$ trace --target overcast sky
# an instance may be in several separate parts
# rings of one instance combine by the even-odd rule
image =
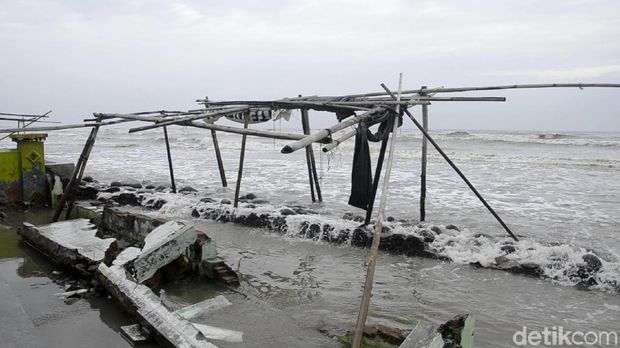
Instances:
[[[42,113],[52,108],[55,119],[74,123],[96,112],[128,112],[157,109],[188,109],[197,107],[193,100],[207,96],[214,100],[245,98],[264,99],[298,95],[330,95],[377,91],[382,81],[395,88],[398,72],[404,72],[404,88],[525,83],[572,82],[620,82],[620,0],[607,0],[423,1],[360,0],[342,1],[149,1],[143,0],[87,1],[0,1],[0,112]],[[448,129],[591,130],[620,131],[620,89],[562,89],[533,91],[505,91],[478,95],[507,96],[507,103],[434,104],[431,108],[431,127]],[[335,122],[335,117],[321,116],[324,120],[313,121],[313,127]]]

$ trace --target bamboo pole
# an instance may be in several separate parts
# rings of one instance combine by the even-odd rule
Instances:
[[[168,134],[166,125],[163,128],[164,135],[167,154],[168,163],[169,167],[169,171],[171,183],[172,192],[177,193],[175,180],[173,166],[170,147],[169,142]]]
[[[356,324],[352,347],[357,348],[361,347],[364,328],[367,316],[370,299],[373,285],[375,269],[383,224],[383,216],[387,199],[389,186],[389,182],[394,158],[394,154],[398,124],[398,120],[394,120],[386,169],[384,177],[382,192],[375,231],[371,247],[366,278],[362,300]],[[402,73],[400,73],[398,92],[396,100],[400,101],[402,86]],[[400,105],[397,105],[395,117],[397,118],[400,112]]]
[[[407,109],[405,112],[414,123],[417,127],[433,146],[453,169],[461,178],[476,196],[496,219],[500,224],[512,238],[516,241],[518,241],[518,239],[504,222],[476,189],[449,157],[445,153],[434,140],[424,128],[413,116]],[[382,84],[382,86],[390,96],[394,99],[396,99],[396,97],[386,86]]]
[[[119,120],[104,122],[100,122],[88,124],[89,123],[83,124],[72,124],[56,126],[40,127],[31,127],[26,130],[30,132],[45,131],[49,131],[70,129],[81,128],[95,127],[104,126],[121,123],[132,121],[133,120],[129,120],[123,119],[124,120]],[[25,130],[22,128],[10,128],[8,129],[0,129],[0,133],[8,133],[21,132]]]
[[[287,144],[286,146],[281,149],[281,153],[291,153],[305,147],[312,142],[317,142],[329,137],[332,134],[338,131],[360,122],[368,120],[376,117],[376,113],[384,109],[382,107],[376,107],[359,115],[351,117],[331,127],[324,129],[295,142]]]
[[[305,150],[307,166],[309,183],[312,202],[316,202],[314,187],[314,179],[312,173],[312,166],[310,157],[310,153],[312,150],[312,143],[311,145],[306,146]],[[305,135],[310,135],[308,128],[306,124],[308,116],[307,111],[308,110],[300,109],[301,115],[301,119],[303,131]]]
[[[352,137],[356,134],[355,130],[348,132],[343,135],[337,139],[332,140],[332,142],[328,144],[325,145],[322,149],[323,152],[328,152],[332,150],[341,144],[345,141]]]
[[[620,84],[606,83],[553,83],[549,84],[520,84],[506,85],[484,86],[457,87],[455,88],[443,88],[445,87],[426,89],[425,93],[447,93],[460,92],[481,91],[496,90],[519,89],[561,88],[620,88]],[[314,98],[352,98],[365,97],[384,96],[389,95],[389,93],[383,92],[372,92],[370,93],[354,94],[338,96],[317,96]],[[422,91],[419,89],[414,90],[406,90],[401,93],[403,94],[418,94]],[[297,100],[294,98],[288,98],[292,101]]]
[[[200,119],[205,117],[222,116],[235,113],[248,111],[248,107],[234,107],[211,113],[205,113],[187,116],[180,117],[172,119],[168,119],[165,121],[161,121],[154,124],[130,129],[128,133],[132,133],[161,127],[169,125],[182,123]],[[114,117],[125,118],[129,117],[119,115]],[[133,119],[137,119],[135,116]]]
[[[380,151],[376,166],[373,182],[373,186],[371,194],[366,211],[365,224],[366,225],[370,224],[372,213],[374,207],[374,203],[379,184],[380,176],[387,146],[388,141],[387,137],[386,139],[382,140]]]
[[[243,134],[242,138],[240,154],[239,166],[235,192],[234,201],[234,207],[237,208],[239,199],[241,181],[242,179],[244,160],[246,143],[247,135]],[[245,117],[244,128],[248,128],[250,119],[249,111]]]
[[[311,175],[310,179],[314,182],[314,186],[316,190],[316,194],[319,202],[322,202],[322,194],[319,180],[317,172],[316,165],[315,157],[311,143],[306,149],[309,156],[309,163],[310,165],[309,172]],[[311,134],[310,127],[309,118],[307,109],[301,109],[302,117],[302,125],[304,129],[304,133],[309,135]]]
[[[91,131],[74,169],[72,176],[63,194],[58,207],[53,216],[52,222],[57,222],[66,203],[68,203],[65,218],[69,218],[72,207],[72,201],[76,190],[81,180],[92,149],[94,145],[100,125],[97,125],[91,129]]]
[[[213,142],[214,147],[214,151],[215,153],[219,171],[222,184],[223,187],[227,187],[227,181],[222,158],[219,146],[217,135],[215,130],[211,129],[211,134]]]
[[[427,160],[427,138],[423,136],[422,140],[421,177],[420,205],[420,221],[425,221],[425,211],[426,189],[426,182]],[[426,132],[428,132],[428,105],[422,105],[423,127]],[[426,95],[426,92],[421,92],[420,95]],[[426,86],[422,86],[421,90],[426,89]]]
[[[192,123],[181,124],[181,126],[189,126],[199,128],[214,130],[230,133],[252,136],[268,138],[272,139],[293,140],[300,140],[305,138],[306,136],[302,134],[266,131],[255,129],[249,129],[234,127],[224,126],[199,122],[190,122]],[[327,144],[328,140],[320,140],[316,142],[323,142]]]
[[[51,110],[42,115],[30,114],[24,114],[6,113],[0,113],[0,115],[5,116],[21,117],[34,118],[49,118],[48,114],[51,113]]]

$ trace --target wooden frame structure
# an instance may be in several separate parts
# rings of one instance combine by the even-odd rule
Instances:
[[[234,208],[238,206],[245,154],[246,136],[253,136],[292,141],[280,150],[285,155],[305,148],[309,182],[312,201],[323,201],[312,147],[314,143],[323,144],[323,151],[330,151],[357,133],[348,129],[362,122],[372,123],[391,111],[394,118],[402,113],[406,114],[423,136],[421,154],[420,220],[425,221],[426,178],[428,142],[432,145],[504,229],[509,236],[518,241],[517,237],[468,179],[431,136],[428,123],[429,105],[435,102],[504,102],[507,98],[494,96],[483,97],[441,96],[437,94],[518,89],[562,88],[620,88],[620,84],[600,83],[531,84],[440,88],[428,88],[424,86],[414,90],[402,90],[402,73],[396,95],[384,84],[380,84],[384,91],[378,92],[337,96],[302,96],[272,100],[248,100],[212,101],[207,98],[196,100],[206,108],[186,111],[150,111],[126,114],[94,113],[95,118],[86,120],[83,124],[66,125],[47,127],[30,127],[28,131],[43,131],[87,127],[92,128],[71,179],[65,191],[58,209],[54,215],[54,222],[60,217],[63,207],[67,205],[66,218],[70,214],[73,198],[83,174],[100,127],[120,123],[138,121],[146,122],[150,124],[129,129],[130,133],[159,128],[163,128],[172,189],[176,193],[176,187],[169,141],[167,131],[168,126],[181,126],[201,128],[210,130],[214,144],[214,149],[222,183],[225,188],[227,183],[216,132],[224,132],[242,135],[241,148],[234,202]],[[375,232],[371,248],[364,291],[354,334],[353,347],[359,347],[368,310],[379,243],[381,236],[387,192],[393,159],[398,122],[394,121],[390,136],[383,139],[372,185],[372,192],[366,211],[366,225],[370,221],[389,138],[389,150]],[[273,111],[297,109],[301,110],[303,134],[293,133],[279,133],[249,128],[251,111],[258,108],[267,108]],[[311,132],[308,110],[327,111],[345,117],[331,127]],[[218,125],[198,120],[210,118],[231,116],[237,114],[243,114],[243,128]],[[422,124],[417,120],[408,109],[419,105],[422,109]],[[25,130],[19,127],[15,129],[0,129],[0,133],[11,133]],[[32,115],[37,120],[46,116]]]

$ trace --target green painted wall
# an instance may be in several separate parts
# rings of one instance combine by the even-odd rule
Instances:
[[[23,140],[18,142],[17,149],[20,155],[21,168],[22,174],[22,197],[24,201],[38,202],[43,203],[46,199],[46,181],[45,172],[44,143],[41,141],[27,141]]]
[[[47,136],[46,134],[15,134],[10,136],[13,141],[17,142],[17,149],[0,149],[0,203],[4,204],[16,202],[22,202],[45,203],[47,200],[47,189],[45,171],[44,144],[43,141]]]
[[[22,175],[20,155],[17,150],[12,150],[0,149],[0,202],[6,203],[10,202],[19,201],[22,199],[21,181]]]

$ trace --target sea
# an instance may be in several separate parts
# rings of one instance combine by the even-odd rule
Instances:
[[[522,242],[518,257],[523,261],[545,265],[559,259],[566,260],[561,265],[547,268],[545,279],[470,266],[474,261],[487,266],[500,254],[499,243],[507,238],[505,230],[429,143],[428,153],[426,221],[439,226],[455,224],[462,232],[448,241],[440,238],[433,243],[453,262],[381,253],[378,260],[368,322],[409,329],[421,320],[439,324],[462,312],[476,315],[475,343],[481,347],[514,347],[517,331],[561,327],[566,331],[620,332],[620,297],[610,284],[620,284],[620,132],[588,132],[431,130],[431,135]],[[368,249],[303,239],[294,231],[284,235],[266,230],[196,219],[216,242],[220,254],[241,275],[241,291],[263,299],[308,327],[335,330],[352,326],[358,313],[368,258]],[[314,145],[323,203],[312,203],[304,150],[285,155],[279,152],[288,141],[248,136],[240,193],[252,193],[265,202],[266,209],[277,210],[290,205],[303,205],[319,213],[318,218],[334,224],[344,223],[343,214],[364,215],[364,211],[347,205],[351,182],[354,142],[352,138],[327,154]],[[205,197],[233,200],[239,165],[241,135],[218,132],[228,186],[222,187],[210,132],[201,128],[168,127],[176,187],[190,186],[198,191],[189,195],[161,193],[167,204],[152,214],[168,218],[190,218],[192,209]],[[170,185],[165,141],[161,129],[129,134],[126,126],[101,128],[85,172],[100,182],[134,180],[157,185]],[[419,207],[422,135],[415,129],[402,129],[397,132],[395,154],[388,192],[377,192],[387,196],[386,216],[418,222],[420,216]],[[45,146],[48,161],[76,162],[88,134],[88,128],[51,132]],[[562,268],[576,264],[586,253],[596,253],[603,261],[600,277],[606,282],[586,290],[562,275]],[[200,288],[181,285],[167,289],[166,296],[180,304],[200,297]],[[373,162],[378,157],[379,143],[370,145]],[[273,126],[271,132],[295,132]],[[478,242],[481,234],[488,242]]]

